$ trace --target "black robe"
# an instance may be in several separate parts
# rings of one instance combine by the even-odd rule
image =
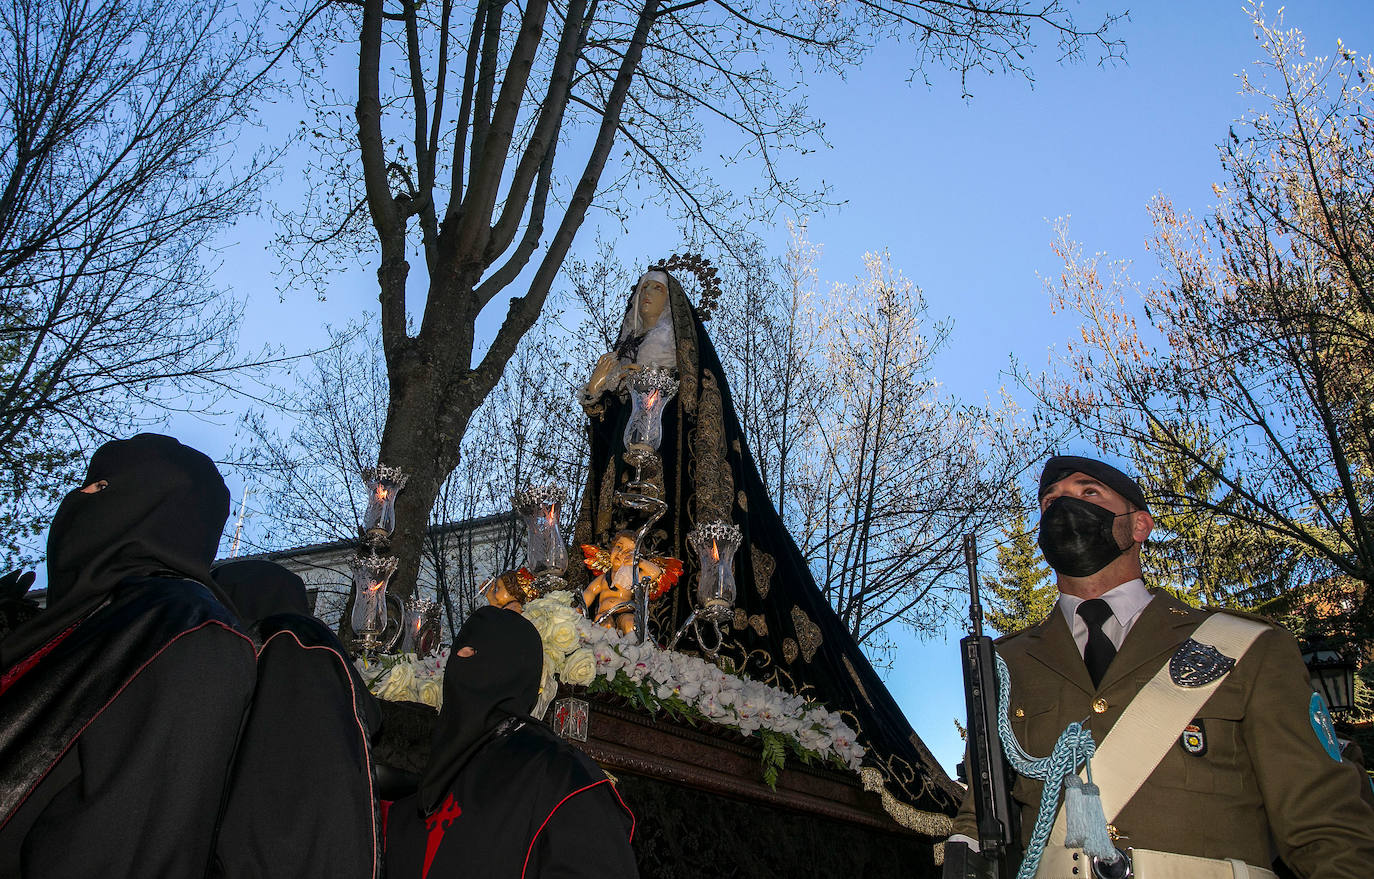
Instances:
[[[232,616],[201,583],[164,578],[136,578],[120,583],[104,606],[67,629],[5,671],[0,690],[0,820],[0,875],[7,877],[192,877],[206,874],[216,823],[238,733],[254,687],[254,658],[251,640],[235,629]]]
[[[254,629],[263,642],[258,657],[256,690],[239,745],[224,818],[218,835],[216,877],[377,877],[381,872],[380,822],[373,791],[369,743],[381,715],[332,631],[312,617],[281,613],[256,622]]]
[[[513,719],[496,730],[467,762],[438,808],[426,818],[415,795],[396,802],[389,809],[387,821],[387,879],[535,879],[627,879],[638,876],[632,849],[633,817],[608,777],[595,763],[539,722]]]

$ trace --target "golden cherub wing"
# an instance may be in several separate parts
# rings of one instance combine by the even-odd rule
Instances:
[[[589,569],[598,574],[606,573],[611,567],[609,550],[583,544],[581,548],[584,555],[584,563]]]

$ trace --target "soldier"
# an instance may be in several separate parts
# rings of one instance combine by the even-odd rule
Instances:
[[[1098,460],[1058,455],[1047,462],[1040,481],[1040,548],[1057,575],[1058,607],[1044,622],[999,640],[997,649],[1010,668],[1010,724],[1019,744],[1034,757],[1049,755],[1068,724],[1086,719],[1099,749],[1091,764],[1112,840],[1132,858],[1135,877],[1265,877],[1274,852],[1306,879],[1356,879],[1369,876],[1374,860],[1374,811],[1361,797],[1362,774],[1340,754],[1322,698],[1313,692],[1294,637],[1267,622],[1229,610],[1192,608],[1142,582],[1141,547],[1155,525],[1139,485],[1126,474]],[[1064,847],[1064,812],[1061,808],[1036,875],[1072,879],[1090,874],[1086,855]],[[1019,776],[1011,792],[1021,811],[1022,843],[1028,843],[1040,808],[1043,783]],[[972,802],[966,798],[949,843],[977,845]]]

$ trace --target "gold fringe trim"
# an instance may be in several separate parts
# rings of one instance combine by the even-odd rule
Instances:
[[[928,836],[944,838],[952,832],[953,821],[950,817],[941,813],[933,813],[919,810],[896,799],[885,787],[883,775],[878,769],[871,767],[861,767],[860,775],[865,791],[879,793],[884,810],[901,826]]]

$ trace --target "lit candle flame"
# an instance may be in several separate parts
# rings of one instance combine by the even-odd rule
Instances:
[[[655,389],[645,398],[645,409],[652,409],[657,402],[660,396],[660,390]]]
[[[719,562],[720,556],[717,543],[713,539],[711,548],[712,560],[715,562]]]

